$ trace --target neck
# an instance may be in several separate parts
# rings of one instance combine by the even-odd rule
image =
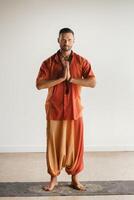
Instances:
[[[65,55],[65,57],[70,55],[71,54],[71,50],[67,51],[63,51],[61,48],[60,51],[61,52],[64,57]]]

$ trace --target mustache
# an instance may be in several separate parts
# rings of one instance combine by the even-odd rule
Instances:
[[[67,45],[63,45],[63,47],[67,47],[69,48],[71,47]]]

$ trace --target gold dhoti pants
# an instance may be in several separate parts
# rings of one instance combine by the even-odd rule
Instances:
[[[47,120],[47,132],[46,130],[47,136],[47,145],[46,152],[47,172],[51,175],[55,176],[59,175],[63,167],[65,167],[65,171],[69,174],[74,175],[78,173],[83,170],[84,166],[83,154],[84,154],[83,130],[83,120],[81,116],[79,119],[75,120]]]

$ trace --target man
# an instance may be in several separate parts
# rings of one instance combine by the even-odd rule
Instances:
[[[60,173],[63,167],[65,167],[66,172],[71,175],[72,180],[71,182],[71,186],[76,189],[81,190],[85,190],[85,186],[80,183],[78,179],[78,173],[83,170],[84,166],[83,161],[84,148],[83,139],[83,123],[82,112],[83,106],[81,105],[81,101],[80,96],[81,86],[89,87],[94,88],[96,84],[96,78],[91,67],[91,64],[86,59],[72,51],[72,48],[75,40],[74,37],[74,32],[69,28],[62,28],[59,32],[58,42],[61,48],[53,55],[42,62],[36,81],[36,85],[37,89],[41,89],[48,88],[48,93],[45,105],[46,112],[47,130],[46,128],[47,138],[47,147],[46,151],[47,171],[51,175],[51,179],[49,185],[43,187],[44,190],[49,191],[53,189],[57,184],[57,177]]]

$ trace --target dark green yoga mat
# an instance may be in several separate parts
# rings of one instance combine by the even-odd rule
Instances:
[[[134,195],[134,181],[130,180],[120,181],[122,180],[117,180],[115,181],[81,181],[82,184],[86,186],[86,191],[81,191],[74,189],[70,186],[70,182],[58,182],[58,186],[54,186],[56,187],[51,191],[44,191],[41,187],[48,184],[48,182],[0,182],[0,197],[18,197],[46,196],[90,196],[109,195]]]

